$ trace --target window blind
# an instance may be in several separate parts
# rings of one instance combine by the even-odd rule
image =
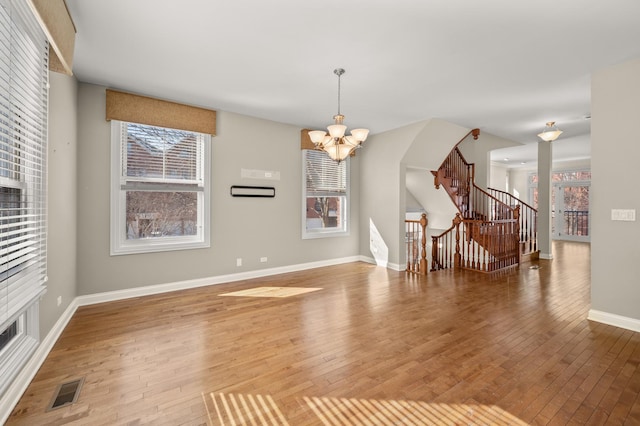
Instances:
[[[48,55],[47,41],[25,2],[17,0],[0,0],[0,240],[0,331],[4,329],[32,304],[45,291],[46,271],[46,162]]]
[[[306,150],[305,158],[306,164],[306,187],[308,196],[316,196],[337,195],[346,194],[347,190],[347,175],[346,162],[342,162],[338,163],[330,158],[324,151]]]
[[[189,184],[199,187],[204,186],[201,159],[203,139],[201,134],[187,131],[150,126],[133,123],[123,123],[122,128],[123,134],[121,138],[122,168],[121,173],[123,185],[122,189],[130,189],[142,186],[141,182],[148,183],[178,184],[182,187]],[[159,189],[151,185],[149,189]]]

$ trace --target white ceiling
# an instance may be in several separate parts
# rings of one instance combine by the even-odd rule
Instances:
[[[77,29],[74,72],[79,80],[166,99],[254,116],[307,128],[322,128],[329,124],[337,110],[337,81],[333,71],[337,66],[347,69],[342,79],[342,113],[349,128],[366,127],[377,133],[435,116],[466,127],[479,129],[524,144],[533,144],[547,121],[555,120],[564,132],[553,148],[557,156],[563,141],[574,140],[575,146],[566,145],[572,155],[589,143],[590,75],[598,69],[640,57],[640,0],[542,0],[525,2],[509,0],[143,0],[66,0]]]

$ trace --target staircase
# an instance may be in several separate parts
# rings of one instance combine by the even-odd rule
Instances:
[[[506,192],[492,190],[486,191],[475,184],[475,165],[467,162],[458,147],[469,136],[478,139],[479,129],[474,129],[467,134],[454,148],[445,159],[437,171],[433,171],[435,187],[445,190],[459,211],[448,230],[437,236],[432,236],[432,271],[451,267],[487,272],[492,272],[518,265],[524,253],[528,256],[536,250],[536,229],[537,211]]]
[[[519,218],[519,226],[520,232],[519,239],[521,258],[520,263],[538,259],[539,251],[537,245],[537,209],[536,209],[507,192],[495,189],[488,188],[488,192],[494,197],[513,208],[520,207]]]

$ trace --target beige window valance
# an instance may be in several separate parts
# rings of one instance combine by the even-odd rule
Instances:
[[[64,0],[27,0],[30,7],[39,23],[49,42],[50,47],[49,52],[49,69],[52,71],[72,75],[72,68],[75,40],[76,29],[68,10]]]
[[[311,140],[311,139],[308,134],[310,130],[308,129],[302,129],[301,132],[301,149],[315,149],[315,145]]]
[[[216,111],[158,99],[107,89],[106,94],[106,120],[117,120],[197,132],[216,136]]]

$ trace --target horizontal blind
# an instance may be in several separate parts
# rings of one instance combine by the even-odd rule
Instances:
[[[315,196],[332,195],[342,195],[347,193],[347,170],[345,161],[339,163],[333,160],[324,151],[310,150],[305,150],[306,174],[306,183],[307,195]]]
[[[44,292],[46,277],[46,162],[48,51],[47,41],[25,2],[16,0],[0,0],[0,232],[0,329],[3,329]]]
[[[122,166],[121,173],[122,189],[142,189],[146,186],[151,190],[174,190],[178,184],[184,191],[184,185],[192,185],[200,189],[204,186],[202,163],[201,159],[204,140],[202,134],[192,132],[133,123],[123,123],[121,139]]]

